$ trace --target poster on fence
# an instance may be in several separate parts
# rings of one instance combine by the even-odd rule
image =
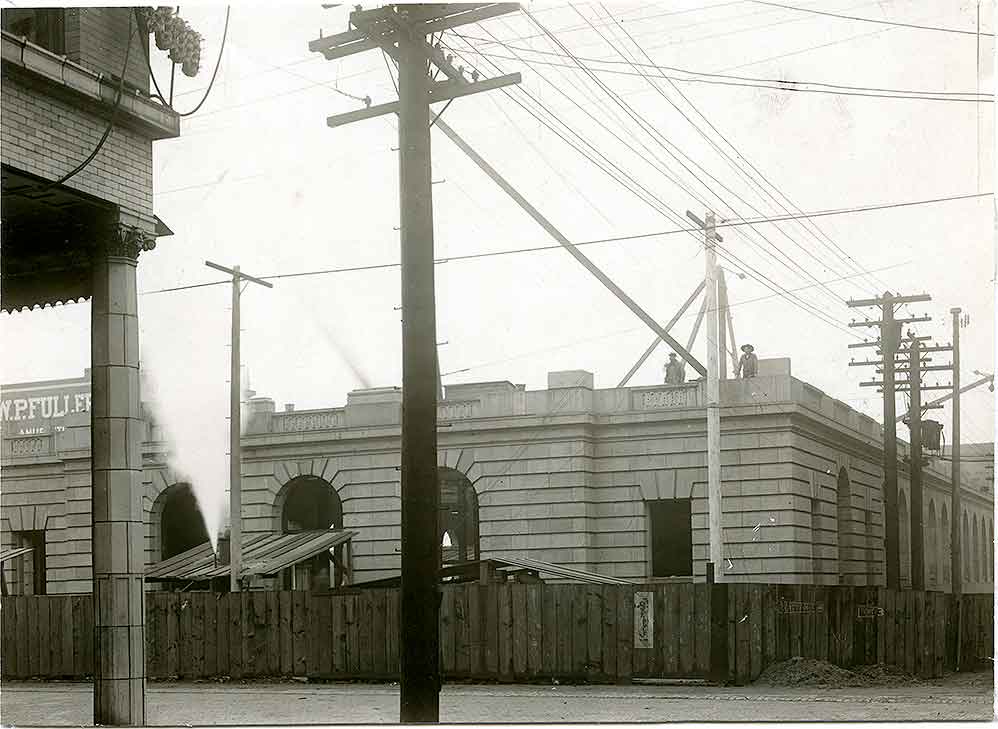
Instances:
[[[634,606],[634,648],[653,649],[653,636],[654,632],[653,619],[653,592],[636,592]]]

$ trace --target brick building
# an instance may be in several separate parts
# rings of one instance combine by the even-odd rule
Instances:
[[[534,391],[503,381],[448,386],[440,406],[441,539],[450,557],[522,556],[625,579],[704,580],[707,547],[705,417],[702,384],[595,390],[590,372],[551,372],[546,390]],[[724,550],[728,580],[863,585],[884,583],[881,429],[877,423],[792,376],[785,361],[762,362],[762,377],[723,382],[722,453]],[[378,388],[349,392],[345,407],[314,410],[276,409],[270,398],[251,398],[243,440],[243,532],[249,535],[336,526],[355,531],[352,560],[357,582],[396,575],[400,566],[400,389]],[[6,422],[3,450],[4,501],[0,514],[0,537],[6,547],[18,526],[47,519],[54,528],[45,533],[49,592],[89,591],[87,531],[58,525],[88,518],[88,421],[73,406],[86,403],[87,379],[83,379],[3,388],[5,419],[20,411],[23,419]],[[189,490],[172,471],[159,426],[147,424],[142,445],[146,560],[151,564],[207,539],[196,509]],[[970,480],[963,487],[965,591],[992,591],[993,492]],[[924,473],[926,586],[937,591],[949,589],[949,465],[939,460]],[[899,522],[903,584],[910,584],[908,488],[905,444],[899,443]],[[71,411],[45,426],[26,416],[42,414],[42,397],[53,398],[49,412]],[[29,589],[29,576],[10,568],[5,579]]]
[[[17,509],[13,522],[8,519],[5,544],[32,547],[32,589],[48,589],[49,577],[87,572],[86,589],[94,592],[95,655],[94,720],[97,724],[144,724],[144,567],[140,445],[145,427],[140,410],[136,270],[140,254],[155,247],[157,238],[170,232],[153,214],[153,141],[179,136],[179,115],[148,95],[148,34],[139,28],[139,13],[130,8],[9,8],[0,12],[2,72],[0,99],[0,162],[2,166],[2,271],[0,275],[0,304],[5,312],[28,317],[32,308],[86,300],[91,302],[91,390],[84,417],[90,432],[86,459],[64,472],[65,481],[59,483],[60,501],[69,505],[80,492],[87,492],[86,510]],[[5,482],[1,502],[5,511],[23,495]],[[38,412],[28,404],[28,416],[54,415],[55,399],[47,399]],[[72,565],[73,554],[84,549],[88,557]]]

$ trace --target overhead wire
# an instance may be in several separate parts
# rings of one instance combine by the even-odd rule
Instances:
[[[978,35],[994,38],[994,33],[980,33],[976,31],[915,24],[862,17],[789,5],[763,0],[750,0],[756,4],[763,5],[805,13],[848,20],[921,30],[942,32],[967,35]]]
[[[588,71],[584,63],[575,61],[591,77],[602,90],[656,142],[674,159],[711,195],[724,205],[725,201],[678,157],[683,157],[717,183],[737,196],[726,186],[663,136],[656,128],[635,112],[631,106],[625,102],[593,74]],[[832,318],[818,308],[801,298],[790,295],[787,301],[792,301],[825,322],[841,328],[841,322],[833,323]],[[524,8],[523,11],[541,30],[546,32],[551,40],[567,54],[572,55],[565,45]],[[737,258],[727,246],[725,252],[740,262],[742,267],[753,271],[757,278],[764,277],[770,283],[776,284],[771,278]],[[705,200],[687,187],[680,186],[706,207],[710,207]],[[790,270],[794,270],[792,266],[783,260],[777,259]],[[770,246],[777,250],[770,241]],[[759,234],[765,239],[765,234]]]

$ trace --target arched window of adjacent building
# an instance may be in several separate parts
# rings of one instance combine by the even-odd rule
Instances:
[[[981,566],[980,538],[977,515],[975,514],[973,518],[972,533],[973,537],[972,546],[972,558],[973,562],[972,579],[980,583],[982,576]]]
[[[907,501],[904,492],[899,489],[898,496],[898,512],[897,516],[898,522],[899,546],[900,580],[903,586],[910,587],[911,583],[910,534],[910,525]]]
[[[926,527],[924,551],[927,571],[927,584],[934,587],[938,586],[939,576],[938,538],[938,523],[937,521],[934,500],[930,499],[928,509],[928,514]]]
[[[944,502],[941,509],[941,523],[939,543],[939,557],[942,586],[951,585],[951,544],[952,540],[947,508]]]
[[[170,486],[160,494],[157,500],[161,502],[160,508],[154,510],[159,512],[159,526],[160,560],[166,560],[209,541],[209,536],[195,495],[190,485],[185,483],[179,483]]]
[[[458,470],[447,468],[438,468],[438,479],[440,494],[439,508],[440,512],[438,531],[441,541],[441,558],[444,563],[478,560],[480,555],[479,540],[479,513],[477,493],[468,478]]]
[[[852,509],[851,486],[848,473],[845,467],[841,467],[838,473],[837,482],[837,526],[838,548],[838,564],[839,584],[845,584],[851,571],[851,562],[854,558],[853,551],[853,543],[854,529]]]
[[[971,559],[970,536],[969,518],[967,512],[964,510],[962,520],[961,551],[963,579],[966,581],[971,581]]]
[[[283,503],[281,511],[281,531],[286,534],[307,531],[343,529],[343,512],[341,499],[331,484],[320,477],[308,475],[294,478],[286,484],[283,490]],[[336,566],[343,563],[343,546],[335,547],[334,554],[323,553],[304,561],[285,571],[282,582],[285,589],[300,590],[324,590],[341,585],[344,571]]]
[[[994,548],[993,525],[993,519],[989,518],[988,527],[988,534],[987,539],[988,551],[987,580],[990,584],[994,582]]]

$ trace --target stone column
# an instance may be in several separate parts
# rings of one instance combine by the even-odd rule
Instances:
[[[93,259],[92,320],[92,503],[95,630],[94,643],[94,724],[99,725],[137,726],[145,724],[144,555],[143,495],[141,445],[144,428],[140,407],[136,269],[138,254],[155,246],[154,240],[138,229],[115,223],[103,231]]]

